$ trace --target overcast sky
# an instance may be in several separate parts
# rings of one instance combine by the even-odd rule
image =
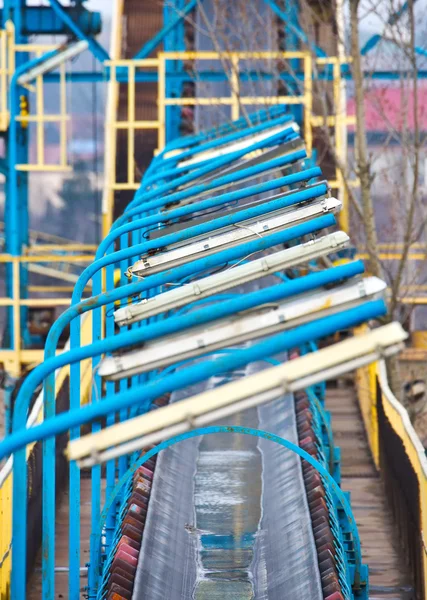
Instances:
[[[84,4],[90,10],[96,10],[103,13],[107,14],[111,14],[114,3],[115,0],[90,0]]]

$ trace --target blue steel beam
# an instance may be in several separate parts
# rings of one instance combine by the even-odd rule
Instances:
[[[245,71],[239,74],[241,81],[274,80],[279,79],[287,83],[302,82],[305,74],[299,70],[294,73],[283,72],[275,74]],[[395,81],[413,76],[413,72],[406,70],[365,70],[363,74],[366,79]],[[104,72],[75,72],[66,74],[66,81],[83,82],[105,82],[110,80],[110,69],[106,68]],[[217,72],[200,71],[197,75],[197,80],[208,82],[219,82],[228,80],[226,73]],[[137,71],[135,81],[139,83],[158,83],[158,75],[154,72]],[[194,76],[187,73],[175,73],[171,72],[166,74],[167,78],[181,82],[194,82]],[[332,71],[328,69],[323,70],[319,71],[313,79],[317,81],[333,81]],[[49,73],[44,76],[45,83],[60,83],[60,76],[56,73]],[[353,80],[349,65],[342,64],[342,77],[348,80]],[[127,72],[117,70],[117,81],[124,83],[128,82]],[[427,70],[420,69],[416,72],[418,79],[427,79]]]
[[[138,51],[134,57],[134,59],[143,59],[148,57],[159,45],[171,31],[179,25],[192,10],[196,7],[198,0],[190,0],[179,12],[166,21],[166,22],[162,29]]]
[[[5,229],[6,251],[13,256],[19,256],[22,250],[22,246],[26,241],[25,237],[28,236],[27,178],[17,171],[16,165],[20,162],[23,153],[27,151],[26,143],[22,144],[22,140],[18,137],[19,126],[17,118],[19,111],[19,103],[18,80],[20,76],[56,54],[56,50],[37,58],[25,62],[17,67],[10,81],[9,96],[10,118],[7,152],[8,175],[6,185],[7,191],[5,217]],[[8,318],[10,341],[10,347],[14,349],[14,326],[12,309],[8,309]],[[9,298],[13,296],[13,273],[10,265],[8,265],[6,286]],[[21,298],[26,298],[26,290],[22,288],[26,278],[20,266],[21,283]],[[21,314],[22,332],[25,328],[24,314]]]
[[[50,6],[59,19],[63,22],[66,28],[75,36],[80,40],[84,40],[88,42],[89,48],[94,56],[102,63],[106,60],[109,60],[109,55],[105,50],[93,37],[89,36],[83,31],[78,23],[73,20],[58,0],[49,0]]]
[[[286,29],[298,38],[301,42],[309,47],[314,52],[316,56],[321,57],[326,57],[327,55],[321,48],[311,42],[307,36],[297,23],[289,21],[288,16],[277,4],[274,0],[264,0],[266,3],[272,10],[282,21]]]
[[[169,32],[163,37],[163,48],[165,52],[172,51],[185,51],[184,23],[183,18],[176,19],[176,15],[180,15],[188,9],[189,4],[185,5],[185,0],[169,0],[163,4],[163,21]],[[178,138],[180,134],[181,106],[165,106],[165,138],[166,144],[174,139]],[[166,77],[165,86],[165,93],[168,98],[173,97],[182,98],[183,82]],[[169,72],[173,72],[178,73],[183,71],[183,60],[174,60],[172,61],[166,61],[165,69]]]
[[[22,8],[22,34],[26,36],[35,35],[61,35],[68,34],[69,30],[53,11],[52,9],[46,6],[26,6]],[[95,35],[100,33],[102,25],[101,16],[100,12],[95,12],[89,11],[83,7],[74,7],[64,7],[64,11],[72,18],[86,35]],[[5,10],[0,8],[0,22],[4,25],[7,20]]]

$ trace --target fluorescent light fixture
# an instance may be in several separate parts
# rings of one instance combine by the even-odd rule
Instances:
[[[194,166],[207,161],[216,159],[227,154],[240,151],[246,148],[250,149],[250,147],[279,133],[288,129],[293,129],[294,133],[298,133],[300,129],[298,125],[294,122],[288,122],[283,124],[263,131],[255,135],[250,135],[251,129],[247,130],[248,134],[245,138],[226,144],[198,154],[191,158],[178,163],[178,167],[187,167]]]
[[[193,328],[172,336],[146,343],[142,348],[124,353],[118,353],[103,359],[98,370],[99,375],[109,380],[115,380],[158,369],[226,347],[231,347],[252,340],[271,335],[356,306],[368,299],[376,299],[384,293],[387,285],[375,276],[344,284],[330,290],[324,289],[283,302],[272,308],[268,305],[203,327]]]
[[[292,155],[301,150],[305,150],[305,145],[302,139],[298,138],[281,144],[273,148],[269,147],[260,149],[255,152],[230,163],[214,170],[198,178],[180,186],[171,192],[173,194],[201,183],[206,184],[220,177],[232,174],[260,163],[271,160],[280,156],[284,158]],[[273,169],[269,169],[261,173],[250,174],[234,183],[219,185],[214,188],[217,191],[224,189],[231,191],[235,187],[254,179],[258,179],[264,177],[268,174],[272,175],[277,172],[282,176],[284,173],[294,169],[296,163],[300,163],[304,158],[300,158],[282,165]],[[205,192],[194,195],[179,201],[179,205],[187,204],[190,202],[194,202],[204,197],[211,196],[213,192],[212,189]],[[167,195],[165,201],[167,207]]]
[[[193,302],[244,284],[259,278],[294,267],[339,250],[347,246],[350,238],[346,233],[339,231],[310,241],[231,268],[225,271],[155,296],[137,303],[125,306],[115,311],[114,316],[116,323],[121,326],[130,324],[180,307]]]
[[[308,202],[299,207],[291,206],[271,213],[267,216],[260,218],[247,220],[232,226],[220,229],[212,236],[197,236],[190,241],[170,245],[166,251],[155,254],[142,256],[130,269],[131,273],[139,277],[149,275],[184,264],[200,257],[199,255],[208,256],[218,251],[235,246],[242,242],[258,237],[262,237],[263,233],[279,231],[297,223],[307,221],[321,214],[339,212],[342,205],[340,201],[334,198],[323,198]]]
[[[58,49],[58,53],[21,75],[18,79],[18,85],[25,85],[29,83],[39,76],[55,69],[63,63],[76,57],[88,48],[88,43],[85,39],[71,44],[63,48]]]
[[[380,359],[395,354],[401,350],[407,335],[399,323],[394,322],[359,336],[354,337],[294,360],[197,395],[105,429],[69,442],[67,452],[69,460],[77,460],[80,467],[89,467],[135,451],[195,428],[205,426],[243,410],[265,403],[281,396],[287,392],[295,392],[329,378],[336,377]]]
[[[291,189],[286,186],[272,190],[267,193],[263,192],[255,194],[251,194],[246,190],[247,195],[240,199],[238,204],[234,201],[229,201],[207,209],[198,210],[195,206],[191,220],[191,227],[212,220],[213,209],[216,209],[214,213],[217,219],[221,216],[235,214],[239,212],[277,199],[281,199],[293,194],[302,189],[306,191],[315,188],[320,184],[327,184],[323,181],[319,182],[307,183],[312,179],[309,175],[295,183],[300,187]],[[179,220],[175,222],[166,221],[164,228],[151,230],[150,232],[150,239],[158,239],[171,232],[179,231],[188,228],[188,217],[187,220]],[[234,184],[228,186],[227,192],[233,191]],[[200,197],[193,199],[198,202],[204,199]],[[174,205],[169,205],[168,210],[177,207]],[[287,208],[290,210],[295,210],[295,205]],[[193,201],[188,203],[184,200],[183,205],[189,204],[193,204]],[[307,201],[315,202],[315,198]],[[240,190],[246,189],[240,185]],[[241,182],[237,182],[236,186],[238,187]],[[282,177],[282,171],[278,175]],[[316,201],[321,201],[318,197]]]

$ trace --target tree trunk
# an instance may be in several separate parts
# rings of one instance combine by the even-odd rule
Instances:
[[[371,175],[367,147],[364,99],[364,84],[359,41],[359,23],[358,14],[359,0],[350,0],[351,51],[353,77],[355,92],[356,126],[356,156],[357,172],[360,180],[361,194],[361,204],[363,212],[363,222],[370,265],[371,274],[381,277],[382,269],[379,261],[376,224],[373,204],[371,194]]]

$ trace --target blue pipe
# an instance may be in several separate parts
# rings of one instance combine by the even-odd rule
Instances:
[[[178,163],[188,158],[217,147],[221,145],[230,143],[236,140],[241,139],[242,135],[242,131],[235,131],[220,138],[216,138],[192,147],[182,152],[178,155],[163,159],[160,166],[164,170],[165,165]],[[263,122],[255,126],[251,127],[249,131],[251,135],[254,135],[270,128],[276,127],[293,120],[293,116],[289,114],[286,114],[273,120]],[[151,178],[144,177],[143,182],[145,187],[151,182]],[[168,153],[168,146],[164,152],[164,153]],[[159,163],[153,161],[155,165]]]
[[[61,314],[52,326],[47,337],[45,349],[45,361],[56,354],[57,345],[60,337],[66,326],[74,319],[89,311],[109,304],[113,305],[117,301],[140,294],[150,289],[161,286],[173,279],[180,280],[184,278],[218,266],[251,254],[257,253],[280,244],[284,244],[292,240],[334,225],[336,221],[334,215],[325,215],[323,216],[268,236],[222,251],[218,253],[183,265],[174,269],[150,276],[145,279],[93,297],[73,305]],[[49,386],[45,387],[45,395],[53,393],[54,378],[52,379]],[[28,406],[23,409],[24,419],[28,410]],[[19,395],[15,406],[20,406]],[[23,427],[21,421],[19,427]]]
[[[215,255],[198,260],[178,268],[174,270],[174,274],[179,278],[211,268],[228,261],[245,256],[310,233],[325,227],[332,226],[335,222],[333,215],[326,215],[319,218],[278,233],[223,251]],[[65,327],[76,317],[88,311],[160,285],[170,280],[172,274],[168,271],[157,275],[149,277],[145,280],[98,296],[87,300],[69,308],[59,317],[50,330],[46,343],[45,356],[46,360],[55,353],[60,336]],[[32,391],[28,390],[25,395],[18,395],[15,406],[15,429],[24,426]],[[51,409],[55,402],[55,380],[53,372],[47,378],[45,383],[44,394],[45,401]],[[14,464],[18,473],[26,472],[25,452],[18,452],[15,457]],[[17,514],[25,510],[25,495],[20,495],[16,492],[14,504]],[[46,482],[46,487],[49,488],[50,480]],[[107,391],[111,384],[107,384]]]
[[[253,254],[314,232],[334,225],[336,221],[334,215],[325,215],[285,230],[220,252],[215,254],[158,274],[150,276],[145,279],[93,297],[73,305],[61,314],[52,326],[48,335],[45,348],[45,361],[55,355],[60,336],[67,325],[74,319],[89,311],[126,298],[134,296],[153,288],[163,285],[172,279],[179,280],[185,277],[208,270],[250,254]],[[20,406],[20,396],[18,395],[16,406]],[[52,386],[44,393],[53,392]],[[28,409],[28,405],[24,412],[24,418]],[[21,421],[19,427],[23,427]]]
[[[315,231],[321,228],[333,225],[336,221],[332,215],[327,215],[283,231],[216,254],[209,257],[203,258],[173,270],[175,276],[185,276],[205,269],[252,253]],[[145,281],[136,283],[87,300],[79,304],[75,304],[62,314],[53,325],[48,335],[45,347],[45,359],[55,355],[59,338],[65,326],[82,313],[91,310],[127,296],[144,291],[168,281],[171,277],[171,273],[167,271],[156,276],[148,277]],[[54,390],[55,386],[54,373],[47,377],[44,390],[45,403],[49,408],[49,412],[45,412],[47,418],[54,416],[55,394]],[[71,330],[74,344],[79,342],[79,324],[77,321]],[[73,386],[72,394],[77,406],[79,399],[78,389]],[[74,379],[79,369],[79,365],[73,365],[72,371]],[[99,277],[96,286],[100,286],[100,271],[94,274]],[[79,496],[74,492],[72,501],[78,503],[74,499]],[[78,516],[78,507],[74,505],[73,509]],[[106,288],[111,289],[114,287],[111,282]],[[73,486],[79,486],[73,479]],[[76,479],[76,473],[72,472],[72,476]],[[26,409],[22,418],[25,420]],[[81,292],[85,285],[79,287]],[[50,488],[49,481],[45,487]],[[109,277],[109,271],[107,267],[107,277]],[[76,300],[75,293],[72,300]],[[50,439],[46,444],[52,443]],[[73,544],[75,535],[73,533]]]
[[[364,271],[363,261],[356,261],[289,281],[289,282],[260,290],[217,305],[204,308],[184,316],[173,317],[165,321],[159,321],[145,327],[123,332],[110,338],[93,342],[89,345],[78,347],[46,360],[29,374],[22,385],[16,401],[17,408],[44,379],[48,374],[68,364],[72,364],[93,356],[116,351],[127,346],[134,346],[172,332],[176,332],[227,316],[239,310],[245,310],[261,304],[302,293],[341,279],[351,277]],[[14,430],[20,427],[20,410],[16,410],[14,417]]]
[[[141,387],[132,388],[119,394],[115,394],[98,403],[93,404],[58,415],[32,428],[18,431],[7,438],[0,443],[0,459],[14,451],[13,490],[14,505],[13,516],[13,546],[16,551],[21,550],[20,558],[25,564],[26,522],[26,488],[27,480],[25,456],[25,445],[34,441],[42,440],[106,415],[115,411],[119,405],[123,409],[143,402],[146,410],[151,400],[165,393],[191,385],[215,375],[238,368],[250,362],[256,361],[312,340],[314,333],[317,339],[334,333],[339,330],[353,327],[367,320],[386,314],[386,304],[380,300],[365,303],[365,305],[327,317],[287,332],[282,333],[233,355],[229,355],[217,360],[195,365],[158,381],[152,381]],[[25,600],[25,586],[22,596],[12,596],[13,600]],[[75,350],[72,355],[82,357],[81,351]]]
[[[70,429],[103,417],[119,408],[124,409],[153,399],[162,395],[194,384],[216,375],[234,370],[252,362],[276,355],[291,348],[296,347],[313,340],[313,336],[317,340],[342,330],[349,329],[368,320],[376,319],[386,314],[387,308],[383,300],[368,301],[361,306],[334,314],[279,334],[234,354],[201,364],[197,364],[162,379],[150,382],[144,386],[135,388],[107,397],[103,401],[84,406],[79,409],[60,414],[31,428],[18,430],[0,442],[0,460],[12,453],[17,454],[25,448],[27,444],[58,435]],[[91,356],[93,346],[65,353],[72,356],[72,361],[83,360]],[[49,361],[48,369],[59,368],[64,364],[63,354]],[[25,468],[23,472],[16,471],[16,461],[14,461],[14,483],[26,478]],[[45,362],[42,366],[43,374],[39,372],[37,378],[31,377],[36,381],[40,381],[40,376],[45,377]],[[14,515],[17,520],[21,519],[26,528],[25,514]],[[111,350],[116,346],[109,340],[104,340]],[[29,376],[33,375],[34,371]]]
[[[149,241],[121,250],[117,251],[112,254],[104,256],[88,266],[82,273],[75,287],[73,295],[73,302],[83,294],[84,288],[95,272],[111,264],[146,253],[151,249],[163,248],[169,245],[230,226],[262,215],[318,197],[327,193],[327,187],[324,182],[311,187],[259,205],[253,206],[233,214],[229,214],[209,222],[204,222],[192,227],[162,237],[156,240]]]
[[[117,228],[131,218],[152,209],[161,208],[178,202],[213,190],[218,187],[221,187],[251,178],[254,175],[262,173],[265,169],[255,166],[236,173],[222,176],[207,183],[203,183],[167,196],[161,196],[157,198],[129,209],[118,218],[113,225],[112,230]],[[306,158],[306,154],[305,150],[301,150],[287,156],[283,160],[277,159],[276,165],[284,166],[297,161]],[[256,185],[264,185],[269,184],[269,189],[274,189],[275,180]]]
[[[110,351],[107,346],[118,344],[116,350],[128,346],[135,346],[160,337],[166,336],[206,324],[246,310],[301,294],[341,280],[353,277],[364,272],[364,266],[362,261],[353,262],[314,273],[280,284],[265,288],[243,295],[238,296],[191,312],[187,314],[181,314],[164,319],[140,329],[121,333],[108,340],[92,343],[92,350],[98,344],[100,352],[106,353]],[[64,361],[68,357],[64,354]]]
[[[153,184],[160,180],[165,180],[168,178],[175,178],[182,174],[188,172],[190,168],[193,171],[199,168],[206,163],[218,159],[208,159],[200,159],[199,162],[191,164],[190,166],[185,166],[173,165],[168,169],[164,169],[162,164],[161,169],[159,168],[154,175],[150,175],[142,180],[141,185],[138,191],[139,195],[141,195],[143,191],[147,192]],[[245,169],[240,170],[231,174],[240,179],[242,178],[240,171]],[[183,160],[180,156],[167,159],[170,161],[174,158],[175,162]],[[307,157],[305,151],[303,158]],[[278,158],[284,159],[284,156]],[[283,163],[286,164],[286,159]]]
[[[18,124],[16,119],[17,115],[18,100],[17,89],[20,76],[57,54],[55,50],[27,62],[16,69],[10,81],[10,114],[8,160],[9,173],[7,202],[9,207],[5,214],[6,222],[6,237],[10,254],[17,257],[21,252],[18,174],[16,167],[18,161],[17,136],[17,130]],[[20,594],[25,593],[26,577],[25,560],[23,567],[20,552],[12,551],[12,591],[16,598],[25,598]],[[46,589],[46,569],[54,570],[54,555],[45,556],[43,552],[43,590],[47,592],[46,600],[53,600],[49,589]],[[13,315],[8,310],[11,341],[11,348],[14,349],[14,326]],[[53,489],[55,488],[54,456],[50,463],[51,468]],[[9,270],[10,275],[8,279],[12,282],[11,270]],[[51,514],[49,520],[49,528],[51,521]],[[21,552],[26,552],[24,547]]]
[[[191,172],[169,182],[162,184],[147,192],[143,190],[138,190],[126,210],[132,208],[141,201],[146,202],[151,199],[160,195],[166,195],[173,189],[193,181],[215,170],[228,165],[232,162],[238,160],[250,152],[269,147],[273,145],[279,145],[281,141],[285,141],[289,135],[295,134],[292,128],[288,128],[254,144],[246,148],[233,152],[210,161],[208,165],[202,166]],[[188,189],[186,193],[191,192],[191,188]]]
[[[284,136],[283,144],[300,139],[298,135],[294,133],[279,132],[267,139],[256,142],[245,152],[244,150],[237,151],[206,160],[201,160],[195,165],[191,165],[187,167],[175,165],[165,171],[160,164],[155,170],[155,176],[150,171],[143,179],[131,203],[126,207],[125,212],[147,200],[148,193],[155,198],[159,197],[159,186],[164,186],[160,193],[167,198],[167,202],[171,201],[170,196],[174,193],[174,189],[181,187],[181,178],[190,177],[192,182],[197,185],[208,186],[210,190],[217,186],[215,179],[227,176],[231,167],[231,182],[243,179],[239,172],[248,168],[248,176],[254,176],[249,169],[257,169],[259,165],[245,166],[245,162],[238,164],[243,159],[249,160],[246,155],[252,151],[267,148],[281,144],[282,140],[275,141],[275,138]],[[301,160],[307,157],[305,150],[300,148]],[[194,194],[194,185],[190,188],[185,188],[186,193]],[[284,157],[284,165],[293,162],[289,156],[287,161]],[[267,162],[268,157],[264,156],[260,163]],[[287,156],[287,151],[282,153]]]
[[[265,183],[258,184],[231,192],[207,198],[194,203],[162,212],[158,212],[154,214],[137,220],[133,220],[119,227],[113,228],[100,244],[96,252],[95,260],[101,258],[112,244],[124,234],[136,230],[150,227],[152,225],[164,224],[191,214],[195,212],[199,212],[234,202],[247,197],[276,189],[279,187],[286,187],[300,183],[308,182],[322,174],[320,168],[316,167],[302,171]],[[154,203],[149,203],[152,209]]]

